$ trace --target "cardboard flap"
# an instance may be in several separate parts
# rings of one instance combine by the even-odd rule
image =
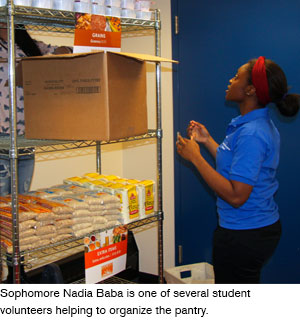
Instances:
[[[40,56],[34,56],[24,57],[20,60],[32,60],[49,59],[54,59],[69,58],[82,57],[95,54],[98,53],[102,53],[105,51],[94,51],[92,52],[78,53],[60,54],[52,54]]]
[[[178,61],[157,56],[145,54],[132,53],[122,52],[117,52],[107,51],[107,53],[117,55],[124,56],[126,57],[135,59],[139,61],[157,62],[178,63]],[[104,53],[103,49],[98,51],[88,52],[83,53],[67,54],[49,55],[39,56],[25,57],[21,59],[23,60],[27,60],[46,59],[53,59],[70,58],[81,57],[90,55],[94,55],[98,53]]]
[[[140,61],[159,62],[166,62],[173,63],[177,63],[179,62],[171,59],[164,58],[157,56],[146,54],[131,53],[123,52],[108,52],[110,53],[118,55],[120,55],[128,57],[133,58]]]

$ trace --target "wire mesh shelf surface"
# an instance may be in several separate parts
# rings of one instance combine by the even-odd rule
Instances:
[[[66,11],[31,7],[19,6],[14,6],[14,10],[15,22],[17,24],[27,25],[28,29],[35,30],[51,31],[58,32],[69,33],[74,31],[75,21],[75,13],[70,11]],[[122,32],[144,29],[160,29],[160,21],[156,20],[146,20],[134,18],[129,18],[121,17]],[[0,7],[0,21],[6,22],[7,9],[5,5],[4,7]]]
[[[64,240],[53,244],[38,248],[28,250],[20,252],[21,262],[29,269],[35,267],[34,263],[37,259],[39,262],[39,267],[45,264],[53,261],[52,257],[58,254],[62,254],[65,258],[67,253],[74,254],[74,252],[81,252],[84,250],[84,246],[83,242],[84,236],[80,237],[76,237]],[[153,214],[143,219],[132,222],[127,225],[128,230],[131,230],[156,222],[160,219],[160,215],[157,213]],[[8,253],[4,250],[2,250],[3,257],[7,263],[11,265],[12,254]],[[100,231],[101,233],[112,228],[106,228]],[[91,235],[97,232],[92,232],[86,235]],[[58,256],[54,259],[57,260]]]
[[[49,140],[31,139],[27,139],[21,136],[17,138],[17,146],[19,151],[19,155],[24,155],[33,154],[33,148],[35,153],[45,153],[75,149],[86,148],[96,146],[97,141],[93,140]],[[156,130],[150,130],[144,135],[135,136],[108,141],[100,141],[99,143],[102,145],[118,143],[155,138],[157,134]],[[0,137],[0,155],[8,155],[10,147],[10,140],[9,136]]]

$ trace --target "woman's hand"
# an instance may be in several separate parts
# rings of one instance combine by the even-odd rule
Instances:
[[[185,159],[191,162],[195,161],[195,160],[201,156],[200,149],[199,145],[197,143],[192,136],[191,139],[184,138],[179,135],[176,143],[177,149],[178,154]]]
[[[59,47],[58,47],[55,49],[53,54],[56,55],[65,54],[69,54],[73,52],[72,48],[70,47],[65,46],[61,46]]]
[[[208,131],[205,126],[193,120],[192,121],[191,120],[187,129],[187,133],[189,137],[193,136],[193,137],[197,142],[205,144],[208,142],[210,135]]]

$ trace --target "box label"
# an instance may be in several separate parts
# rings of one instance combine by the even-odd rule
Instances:
[[[94,50],[101,50],[120,51],[121,47],[121,25],[120,18],[114,17],[108,17],[100,15],[93,15],[85,13],[75,13],[75,20],[76,22],[75,29],[74,46],[73,53],[96,51]]]

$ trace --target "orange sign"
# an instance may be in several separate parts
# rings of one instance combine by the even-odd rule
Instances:
[[[110,261],[127,253],[127,239],[120,242],[98,249],[92,251],[85,254],[85,268],[87,269]]]
[[[85,256],[85,273],[86,283],[97,283],[124,270],[126,267],[128,232],[126,226],[120,226],[103,232],[99,232],[90,236],[84,238]]]
[[[103,49],[116,50],[120,51],[121,45],[121,25],[120,18],[113,17],[109,17],[98,15],[93,15],[85,13],[76,13],[75,18],[76,23],[75,25],[74,52],[79,52],[97,50]]]

